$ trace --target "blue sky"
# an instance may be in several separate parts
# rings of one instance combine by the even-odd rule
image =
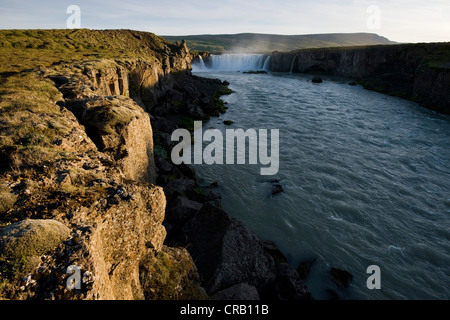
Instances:
[[[373,32],[398,42],[427,42],[450,41],[450,0],[398,0],[394,1],[378,0],[330,0],[318,1],[291,0],[283,1],[261,0],[223,0],[219,1],[195,0],[154,1],[134,0],[130,1],[104,0],[86,1],[82,0],[58,1],[0,0],[0,29],[25,28],[66,28],[66,21],[69,16],[66,12],[68,5],[79,5],[81,12],[81,27],[96,29],[131,29],[152,32],[161,35],[209,34],[250,32],[280,34],[303,34],[348,32]]]

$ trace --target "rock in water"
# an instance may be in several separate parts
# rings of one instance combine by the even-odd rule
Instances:
[[[312,298],[311,294],[306,286],[303,281],[295,270],[287,263],[281,263],[278,267],[277,274],[274,283],[274,298],[277,300],[311,300]]]
[[[277,265],[281,263],[287,263],[288,261],[286,257],[285,256],[276,245],[274,242],[268,241],[264,241],[263,244],[264,248],[273,258]]]
[[[263,70],[258,70],[256,71],[248,71],[242,72],[245,74],[267,74],[267,72]]]
[[[297,266],[297,271],[299,275],[302,280],[305,280],[309,273],[311,268],[316,261],[316,259],[312,259],[312,260],[305,261],[299,264],[298,268]]]
[[[339,286],[344,287],[348,287],[353,278],[353,276],[347,271],[332,267],[330,270],[330,273],[334,282]]]
[[[284,191],[284,190],[280,183],[276,183],[272,185],[272,195],[274,195],[280,193]]]
[[[315,83],[321,83],[324,81],[320,78],[322,77],[316,76],[314,78],[313,76],[312,82]]]

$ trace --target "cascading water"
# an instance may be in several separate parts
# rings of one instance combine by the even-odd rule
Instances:
[[[205,67],[204,59],[200,59],[192,64],[193,71],[246,71],[267,70],[269,58],[262,54],[224,54],[220,55],[210,55],[208,67]]]
[[[294,56],[293,60],[292,60],[290,69],[290,73],[293,73],[294,68],[296,60],[298,60],[298,55],[297,55],[295,56]]]
[[[202,56],[198,56],[198,62],[193,64],[192,63],[193,69],[195,65],[195,67],[194,71],[205,71],[206,69],[206,67],[203,59]]]
[[[264,72],[265,71],[269,71],[270,65],[271,56],[268,56],[265,60],[263,67]]]
[[[211,69],[217,71],[241,71],[258,70],[262,68],[262,64],[263,54],[225,54],[223,55],[215,55],[211,56]]]

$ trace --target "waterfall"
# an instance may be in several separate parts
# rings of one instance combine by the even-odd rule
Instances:
[[[271,56],[269,55],[266,59],[263,66],[263,70],[268,71],[269,71],[270,66],[270,62]]]
[[[298,55],[294,56],[294,57],[292,61],[290,69],[290,73],[293,73],[295,62],[297,58],[298,60]]]
[[[206,68],[203,58],[199,54],[198,59],[198,60],[193,63],[192,64],[192,68],[194,72],[197,71],[204,71],[208,68]]]
[[[193,71],[253,71],[262,70],[265,63],[263,54],[223,54],[221,55],[211,55],[209,59],[208,67],[207,68],[203,62],[204,69],[201,69],[200,65],[203,61],[195,64],[195,69],[193,63]]]

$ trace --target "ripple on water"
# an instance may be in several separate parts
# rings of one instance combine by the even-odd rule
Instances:
[[[259,176],[259,169],[246,166],[197,166],[199,176],[210,182],[218,181],[223,195],[223,205],[226,210],[243,221],[263,239],[275,240],[292,264],[298,263],[302,257],[313,255],[320,260],[312,273],[314,287],[313,291],[319,296],[330,284],[319,283],[330,266],[341,266],[356,275],[348,297],[358,299],[422,299],[431,298],[448,299],[450,295],[448,267],[450,263],[450,155],[449,141],[450,118],[424,109],[413,103],[366,90],[358,86],[349,86],[328,78],[319,87],[310,83],[310,76],[281,74],[250,77],[237,73],[217,73],[208,76],[229,81],[235,93],[224,98],[228,103],[229,111],[223,116],[235,120],[233,128],[280,128],[280,167],[279,176],[285,192],[272,197],[270,183]],[[382,271],[382,290],[367,290],[365,269],[372,264],[378,264]],[[211,126],[220,126],[213,117]]]

